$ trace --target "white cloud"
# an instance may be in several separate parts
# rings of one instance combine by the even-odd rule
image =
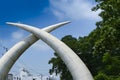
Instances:
[[[93,5],[90,3],[84,0],[49,0],[50,2],[50,7],[55,16],[59,18],[59,19],[63,19],[67,18],[75,20],[84,19],[91,19],[89,20],[93,19],[91,20],[95,19],[96,20],[101,18],[98,16],[98,13],[101,11],[93,12],[95,11],[91,11],[91,8],[95,5]]]
[[[25,34],[23,30],[20,30],[16,31],[11,34],[12,38],[12,39],[17,40],[19,40],[23,38],[24,36],[25,38]]]

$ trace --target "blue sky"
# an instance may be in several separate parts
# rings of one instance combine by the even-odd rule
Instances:
[[[94,0],[0,0],[0,56],[2,56],[2,54],[6,51],[1,47],[3,46],[7,46],[5,47],[10,48],[16,43],[25,37],[31,33],[29,33],[16,27],[13,27],[6,24],[5,22],[19,22],[30,25],[35,26],[41,28],[54,24],[68,20],[72,22],[50,33],[60,39],[64,36],[67,35],[71,35],[75,37],[84,36],[88,35],[94,28],[95,30],[95,23],[100,20],[100,18],[97,14],[101,11],[100,10],[96,12],[92,12],[91,9],[96,3],[95,4]],[[41,41],[39,41],[36,43],[27,50],[19,59],[16,63],[11,71],[16,73],[20,67],[25,67],[32,71],[30,72],[38,73],[36,72],[46,75],[48,74],[49,68],[51,68],[51,65],[48,64],[48,59],[49,61],[52,56],[53,58],[53,53],[54,51],[47,45],[43,42]]]

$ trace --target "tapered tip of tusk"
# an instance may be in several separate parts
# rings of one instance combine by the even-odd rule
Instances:
[[[14,26],[21,27],[25,26],[28,27],[29,25],[24,24],[20,23],[16,23],[10,22],[6,22],[6,24]]]
[[[6,24],[12,25],[19,24],[21,23],[16,23],[10,22],[6,22]]]
[[[6,23],[6,24],[15,26],[17,26],[15,25],[19,23],[7,22]]]
[[[72,22],[70,21],[64,21],[66,22],[61,22],[61,24],[67,24]]]
[[[71,23],[71,21],[65,21],[65,23]]]
[[[12,22],[6,22],[6,24],[12,24]]]

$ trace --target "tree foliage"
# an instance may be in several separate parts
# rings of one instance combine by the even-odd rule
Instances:
[[[96,2],[98,2],[98,5],[92,9],[95,10],[101,9],[103,11],[99,14],[102,19],[102,21],[98,22],[97,25],[100,29],[100,34],[99,39],[95,42],[93,54],[96,56],[101,57],[98,60],[101,62],[100,69],[98,69],[98,73],[99,72],[103,71],[102,72],[109,77],[113,78],[114,79],[119,78],[120,76],[120,39],[119,41],[120,33],[120,7],[119,9],[120,5],[120,0],[96,0]],[[98,74],[99,76],[99,73]]]
[[[96,29],[91,32],[88,36],[83,37],[79,37],[78,39],[73,37],[69,35],[62,38],[62,41],[70,47],[84,62],[91,72],[95,79],[96,80],[120,80],[120,42],[119,37],[120,39],[120,0],[96,0],[96,1],[98,4],[91,10],[95,11],[99,9],[101,9],[101,13],[99,15],[102,19],[102,20],[96,23],[97,27]],[[64,63],[56,53],[55,52],[55,57],[52,58],[49,62],[49,63],[53,65],[51,71],[50,69],[50,73],[56,72],[54,73],[58,74],[61,74],[61,80],[72,80],[72,78],[69,72]]]

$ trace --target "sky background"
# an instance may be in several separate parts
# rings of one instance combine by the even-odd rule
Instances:
[[[3,46],[7,47],[9,49],[16,43],[18,42],[30,34],[30,33],[23,30],[19,28],[10,26],[11,25],[7,25],[6,22],[18,22],[37,27],[42,29],[43,28],[50,25],[65,21],[71,21],[71,23],[66,25],[51,32],[51,34],[60,39],[66,35],[72,35],[72,36],[77,38],[81,36],[87,36],[92,30],[96,28],[96,27],[95,23],[101,19],[98,15],[98,14],[100,11],[100,10],[96,12],[91,11],[91,8],[95,6],[96,4],[94,0],[0,0],[0,57],[5,53],[5,49],[3,49]],[[41,73],[39,74],[47,75],[49,74],[49,70],[51,67],[52,66],[48,64],[48,62],[54,55],[54,49],[53,51],[50,47],[40,40],[33,45],[27,50],[24,53],[18,60],[11,70],[11,72],[17,74],[20,68],[23,67],[27,68],[29,70],[33,73],[36,74]]]

